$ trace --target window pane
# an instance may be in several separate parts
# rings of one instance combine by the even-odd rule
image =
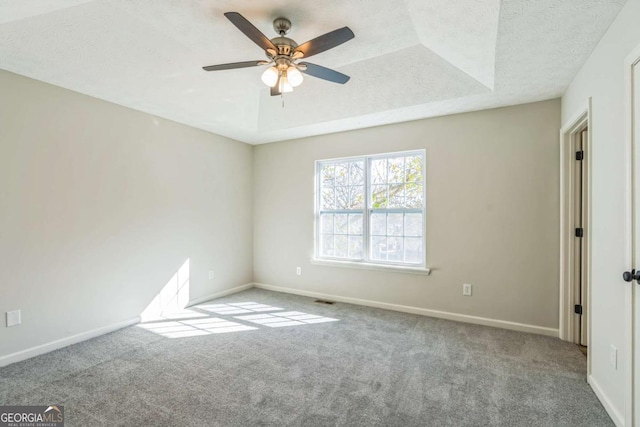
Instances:
[[[363,229],[363,214],[349,214],[349,220],[348,231],[350,235],[362,235]]]
[[[334,223],[334,230],[335,234],[347,234],[348,232],[348,214],[335,214]]]
[[[404,177],[405,173],[404,168],[404,157],[397,157],[388,159],[388,183],[404,183]]]
[[[387,219],[387,235],[392,236],[403,236],[403,213],[395,213],[393,214],[388,214]]]
[[[348,252],[348,237],[345,235],[336,235],[334,241],[334,256],[338,258],[347,258]]]
[[[404,239],[405,248],[405,257],[404,261],[407,263],[412,263],[419,264],[423,262],[423,250],[422,248],[423,242],[422,238],[408,237]]]
[[[403,261],[404,254],[403,251],[403,237],[389,237],[387,240],[387,259],[390,261],[399,261],[399,262]]]
[[[371,240],[371,256],[373,260],[386,260],[386,252],[387,254],[386,245],[386,237],[382,237],[374,236]]]
[[[335,188],[336,209],[349,209],[350,202],[349,187],[339,186]]]
[[[339,164],[335,164],[335,181],[336,185],[348,185],[348,173],[349,163],[343,163]]]
[[[405,204],[405,193],[404,184],[393,184],[389,186],[389,197],[388,208],[403,208]]]
[[[356,259],[363,259],[363,236],[349,236],[349,258]]]
[[[370,230],[371,235],[383,236],[386,235],[386,228],[387,230],[386,221],[386,213],[372,213],[370,221],[371,221],[370,227],[371,231]]]
[[[372,209],[380,209],[387,208],[387,185],[373,185],[372,188]]]
[[[330,187],[334,185],[334,179],[335,169],[334,165],[322,165],[321,168],[321,177],[322,181],[321,183],[323,187]]]
[[[351,162],[349,172],[349,185],[364,185],[364,161],[359,161],[357,162]]]
[[[383,184],[387,182],[387,159],[375,159],[371,161],[371,182],[374,184]]]
[[[422,219],[423,218],[421,213],[409,213],[405,214],[405,218],[404,235],[414,237],[421,237],[422,235],[423,222]]]
[[[320,227],[321,233],[327,233],[332,234],[334,230],[334,220],[333,222],[334,215],[332,214],[321,214],[320,219]]]
[[[423,186],[420,184],[406,184],[406,208],[423,208]]]
[[[335,207],[335,194],[333,189],[331,188],[323,188],[322,191],[321,196],[322,194],[321,200],[322,198],[321,206],[322,204],[322,209],[334,209]]]
[[[350,188],[350,194],[349,209],[363,209],[364,199],[364,186],[354,186]]]
[[[329,257],[333,257],[334,253],[333,248],[333,234],[322,234],[320,240],[320,250],[321,256]]]
[[[422,156],[406,156],[406,161],[405,178],[406,182],[416,182],[423,183],[422,170]]]

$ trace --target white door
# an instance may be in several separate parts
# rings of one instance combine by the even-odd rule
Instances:
[[[636,269],[640,269],[640,62],[636,62],[633,69],[632,87],[633,89],[633,113],[634,177],[633,211],[634,225],[633,264]],[[635,426],[640,427],[640,281],[633,281],[632,288],[633,309],[632,313],[634,325],[633,330],[633,343],[634,371],[633,377],[634,388],[633,399]]]
[[[574,342],[584,347],[588,346],[587,339],[587,314],[586,264],[586,256],[585,233],[590,233],[591,230],[585,230],[586,220],[586,200],[587,194],[585,157],[591,154],[586,152],[588,145],[588,127],[574,135],[573,147],[576,153],[573,182],[574,210],[573,224],[575,231],[573,254],[573,285],[574,293],[573,297],[575,306],[574,337]]]
[[[588,300],[587,302],[588,293],[586,287],[586,257],[587,255],[585,241],[584,237],[578,237],[577,242],[579,249],[576,253],[578,268],[578,273],[577,277],[579,281],[578,287],[579,297],[577,300],[580,307],[581,314],[579,324],[579,344],[582,346],[588,346],[588,333],[587,329],[588,321]],[[576,212],[578,216],[575,226],[584,232],[581,236],[585,233],[591,233],[591,230],[584,230],[586,223],[586,200],[587,194],[585,161],[582,160],[578,162],[576,169],[578,174],[576,181],[578,187],[576,190],[578,208],[577,206]],[[582,152],[581,158],[585,159],[585,155],[591,155],[591,153],[585,153],[588,146],[588,129],[584,129],[579,136],[579,143],[576,151]]]

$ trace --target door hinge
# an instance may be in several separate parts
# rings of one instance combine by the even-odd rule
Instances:
[[[577,304],[574,306],[574,310],[575,314],[583,315],[583,309],[582,305]]]
[[[584,236],[584,229],[582,228],[576,228],[575,231],[575,236],[581,238],[585,237]]]
[[[584,151],[582,150],[576,152],[576,160],[578,161],[582,161],[584,158]]]

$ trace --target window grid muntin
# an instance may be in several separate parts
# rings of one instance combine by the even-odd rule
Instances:
[[[365,200],[362,210],[334,210],[338,212],[353,213],[363,211],[363,250],[364,258],[359,260],[321,256],[320,248],[320,223],[319,219],[322,214],[335,211],[329,210],[316,209],[316,256],[323,259],[356,262],[367,262],[379,265],[402,266],[415,268],[426,266],[426,175],[425,166],[426,162],[425,149],[412,151],[370,155],[371,156],[345,158],[317,161],[316,166],[317,205],[320,209],[322,184],[320,174],[323,165],[334,164],[364,160],[366,166],[362,169],[365,188]],[[405,238],[421,238],[421,252],[420,263],[393,261],[389,262],[372,258],[371,252],[371,244],[372,236],[370,222],[372,213],[377,213],[383,211],[389,213],[417,213],[422,214],[421,229],[422,237],[404,235],[405,219],[403,214],[403,236],[384,236],[403,238],[403,259],[406,259],[406,253]],[[373,173],[371,164],[373,160],[387,160],[386,169],[387,181],[382,185],[387,185],[387,201],[389,196],[388,189],[390,184],[403,184],[405,192],[404,197],[406,206],[406,184],[415,184],[423,189],[419,194],[421,207],[376,209],[371,208],[372,198]],[[389,159],[396,159],[403,158],[402,182],[388,180],[389,174]],[[414,180],[407,180],[407,158],[419,157],[421,166],[421,175]]]

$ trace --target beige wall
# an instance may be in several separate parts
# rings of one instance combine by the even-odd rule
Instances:
[[[640,0],[629,0],[573,81],[562,99],[562,118],[564,123],[569,121],[584,108],[589,98],[592,97],[593,121],[591,125],[592,149],[591,159],[593,167],[592,180],[592,278],[591,335],[592,374],[591,383],[606,400],[606,406],[613,419],[620,425],[630,418],[630,397],[626,390],[626,379],[631,377],[631,367],[630,352],[625,341],[631,327],[625,319],[625,291],[630,295],[632,285],[621,281],[622,272],[630,269],[626,248],[631,234],[625,219],[628,211],[627,183],[625,166],[628,162],[626,149],[624,60],[640,43],[640,26],[637,21],[640,14]],[[614,368],[610,362],[611,345],[618,349],[618,369]]]
[[[250,146],[26,78],[0,71],[0,239],[0,313],[21,308],[24,324],[13,328],[0,328],[0,357],[22,350],[138,316],[186,259],[190,259],[192,300],[253,281],[284,287],[554,328],[558,326],[558,154],[559,104],[557,100],[258,146]],[[427,148],[427,253],[431,276],[423,276],[312,265],[314,160],[404,150]],[[462,297],[462,282],[474,284],[474,296]],[[209,269],[216,269],[215,280],[208,280]],[[302,266],[303,276],[296,276],[295,267]]]
[[[190,260],[190,292],[193,299],[252,281],[252,147],[224,138],[0,70],[0,312],[3,316],[0,329],[0,357],[41,344],[132,318],[138,315],[184,262]],[[21,308],[23,325],[5,329],[4,312]],[[215,280],[208,280],[208,271],[215,268]]]
[[[559,206],[559,136],[560,101],[551,101],[425,120],[258,146],[254,149],[254,277],[257,282],[294,289],[458,313],[551,328],[558,328]],[[424,276],[313,265],[314,213],[314,160],[426,148],[427,191],[427,265],[433,269],[431,276]],[[474,284],[474,296],[462,297],[462,283]],[[302,266],[302,276],[296,276],[296,266]]]

